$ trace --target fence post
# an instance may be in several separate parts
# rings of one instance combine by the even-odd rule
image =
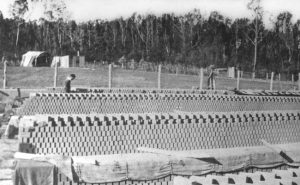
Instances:
[[[158,70],[158,89],[161,89],[161,68],[162,68],[161,64],[157,67],[159,67]]]
[[[237,73],[237,88],[236,86],[237,90],[239,90],[240,84],[240,70],[238,70]]]
[[[108,87],[111,88],[112,88],[112,64],[109,64],[109,68],[108,81],[109,79],[108,83]]]
[[[294,84],[294,74],[292,74],[292,81]]]
[[[204,75],[203,72],[203,68],[200,68],[200,79],[199,90],[203,90],[203,79]]]
[[[21,97],[21,92],[20,88],[17,88],[18,97]]]
[[[2,61],[4,65],[3,78],[3,89],[6,89],[7,81],[7,75],[6,77],[7,73],[6,75],[7,71],[7,63],[4,57],[2,57]]]
[[[281,76],[280,72],[278,75],[279,83],[280,90],[282,90]]]
[[[300,73],[298,73],[298,90],[300,90]]]
[[[57,80],[58,66],[58,62],[55,63],[54,76],[54,88],[58,87],[57,86]]]
[[[271,73],[270,87],[271,92],[273,89],[273,82],[274,76],[274,72]]]

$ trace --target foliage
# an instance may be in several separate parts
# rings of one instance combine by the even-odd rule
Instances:
[[[21,15],[8,20],[0,16],[0,55],[12,56],[15,46],[17,26],[21,20],[22,25],[20,29],[18,45],[18,59],[21,55],[29,50],[44,50],[53,55],[76,55],[78,50],[90,62],[99,62],[105,61],[109,63],[118,61],[123,55],[127,61],[145,61],[154,63],[177,64],[189,66],[205,67],[213,64],[217,67],[237,66],[247,71],[256,71],[264,69],[287,71],[294,69],[299,70],[300,21],[294,25],[291,21],[292,15],[287,12],[280,14],[274,24],[274,29],[269,30],[265,28],[262,22],[262,7],[254,5],[257,0],[252,0],[249,4],[249,9],[253,10],[255,16],[253,20],[243,18],[232,20],[216,12],[212,12],[206,19],[199,10],[194,10],[183,15],[165,14],[158,16],[150,14],[146,15],[134,14],[127,18],[118,18],[114,20],[97,20],[78,23],[70,19],[65,4],[60,0],[52,0],[45,3],[44,17],[37,21],[24,21]],[[26,0],[15,0],[15,2],[22,2]]]

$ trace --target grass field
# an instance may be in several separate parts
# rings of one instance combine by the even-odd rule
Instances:
[[[40,89],[38,88],[53,87],[54,75],[54,69],[49,67],[37,68],[11,67],[7,67],[7,88]],[[78,68],[58,69],[58,86],[63,86],[66,76],[71,73],[76,74],[77,78],[72,84],[74,86],[101,87],[108,87],[108,67],[94,69],[88,68]],[[157,88],[157,72],[150,72],[126,70],[115,68],[112,73],[113,75],[112,87],[129,87],[152,88]],[[163,73],[161,77],[161,84],[162,88],[172,88],[189,89],[193,87],[199,87],[199,76],[195,75],[180,75]],[[240,89],[259,89],[268,90],[270,87],[269,81],[263,80],[257,80],[241,79],[240,84]],[[232,79],[224,77],[218,77],[216,81],[216,88],[223,90],[236,88],[236,79]],[[275,81],[273,90],[289,90],[294,89],[295,84],[288,82],[281,82]],[[206,88],[207,77],[205,75],[203,83],[203,87]],[[3,72],[1,69],[0,75],[3,79]],[[0,85],[3,86],[3,82],[1,79]]]

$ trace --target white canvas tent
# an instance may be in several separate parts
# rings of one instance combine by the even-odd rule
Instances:
[[[57,56],[53,57],[53,58],[52,62],[51,67],[55,67],[55,64],[59,65],[58,66],[58,67],[65,68],[69,68],[70,66],[70,58],[67,54],[67,56]]]
[[[50,66],[50,56],[47,52],[41,51],[29,51],[22,56],[22,60],[20,66],[25,67],[37,67],[46,66]]]

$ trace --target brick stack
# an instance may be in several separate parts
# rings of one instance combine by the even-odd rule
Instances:
[[[221,90],[208,90],[188,89],[166,89],[148,88],[149,89],[141,88],[74,88],[75,92],[80,93],[161,93],[184,94],[235,94],[231,91]]]
[[[19,115],[52,114],[79,114],[102,113],[110,114],[115,113],[165,113],[177,111],[194,112],[207,111],[218,112],[241,111],[255,111],[278,110],[300,110],[300,98],[294,97],[258,96],[219,95],[219,94],[155,94],[135,93],[76,93],[72,94],[58,93],[33,93],[30,97],[18,111]]]
[[[173,176],[167,176],[159,179],[153,180],[141,180],[137,181],[133,180],[127,180],[119,182],[115,182],[99,183],[85,183],[83,182],[77,183],[73,181],[60,172],[58,175],[58,185],[173,185]]]
[[[199,177],[193,176],[188,179],[187,178],[175,177],[174,182],[175,180],[174,185],[179,185],[184,183],[182,182],[187,182],[184,184],[190,184],[188,185],[197,184],[207,185],[220,184],[243,184],[247,184],[262,185],[260,184],[269,185],[274,185],[276,184],[281,185],[285,184],[286,185],[300,185],[300,169],[296,168],[289,168],[285,170],[274,170],[267,172],[263,172],[259,171],[252,173],[241,172],[237,174],[212,175],[202,176],[204,177]]]
[[[273,144],[281,144],[295,142],[300,142],[300,98],[294,97],[264,96],[245,96],[229,95],[225,93],[206,93],[186,91],[134,91],[123,89],[114,91],[92,91],[92,93],[73,93],[69,94],[59,93],[33,93],[18,112],[20,115],[24,115],[20,125],[24,125],[32,123],[33,127],[20,127],[19,132],[20,152],[43,154],[56,154],[72,156],[101,155],[128,153],[135,153],[138,146],[172,150],[185,150],[242,147],[262,145],[261,138]],[[172,184],[172,175],[158,180],[146,181],[127,181],[104,184],[133,185],[167,185]],[[59,184],[78,184],[59,173]],[[29,115],[34,115],[31,121],[27,119]]]
[[[34,122],[36,126],[33,128],[20,128],[20,143],[32,145],[31,153],[46,154],[59,154],[71,156],[99,155],[106,154],[129,153],[135,153],[137,147],[143,146],[147,147],[174,150],[183,150],[225,148],[262,145],[261,138],[271,143],[277,144],[293,142],[300,142],[300,111],[287,111],[283,112],[271,111],[266,112],[232,112],[226,113],[222,112],[216,113],[183,113],[149,114],[129,114],[107,115],[79,115],[37,116]]]

